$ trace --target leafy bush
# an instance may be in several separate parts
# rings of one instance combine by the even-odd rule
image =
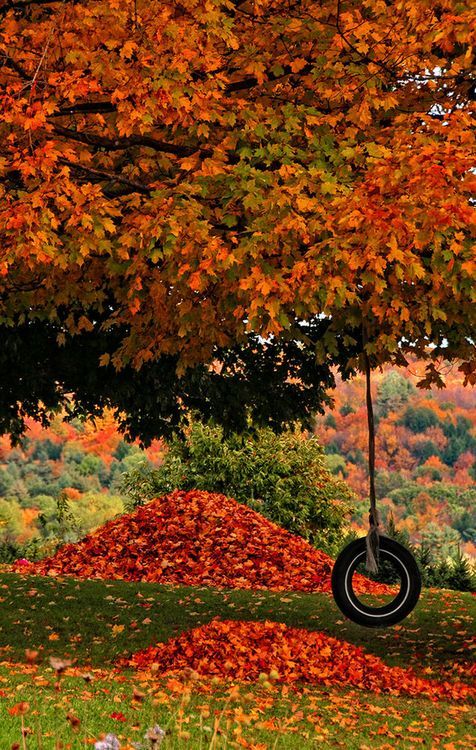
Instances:
[[[38,520],[40,536],[44,540],[53,540],[58,543],[71,542],[76,542],[88,533],[102,525],[108,520],[122,514],[124,507],[122,499],[118,496],[104,493],[89,492],[70,502],[65,494],[61,493],[58,498],[42,498],[40,514]]]
[[[62,544],[61,540],[55,539],[44,540],[39,537],[35,537],[24,543],[13,541],[8,542],[0,541],[0,563],[5,564],[10,564],[19,559],[24,558],[30,561],[37,561],[41,559],[55,554],[58,549]]]
[[[145,465],[134,468],[124,475],[123,489],[130,498],[130,505],[134,507],[154,497],[163,495],[177,488],[186,490],[199,489],[225,494],[247,504],[290,531],[303,537],[320,548],[332,551],[341,539],[344,519],[350,511],[354,495],[344,482],[333,477],[327,467],[323,450],[315,437],[306,438],[298,429],[277,435],[269,428],[259,428],[254,437],[246,438],[235,434],[225,437],[221,427],[206,426],[198,422],[192,424],[186,440],[173,439],[162,465],[157,470]]]
[[[0,540],[0,563],[9,564],[13,563],[14,561],[22,556],[19,552],[19,545],[18,545],[11,541],[9,542]]]

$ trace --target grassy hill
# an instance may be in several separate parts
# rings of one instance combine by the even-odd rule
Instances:
[[[469,681],[476,606],[476,596],[446,591],[425,590],[417,608],[403,624],[390,630],[368,630],[344,620],[329,594],[277,593],[162,586],[155,584],[23,576],[4,571],[0,576],[0,735],[2,748],[85,748],[110,731],[120,738],[122,749],[142,741],[147,728],[157,724],[168,730],[162,748],[316,748],[416,748],[422,745],[446,749],[471,747],[476,712],[473,706],[423,698],[380,695],[368,691],[335,686],[292,686],[256,682],[236,684],[227,680],[187,680],[185,676],[170,678],[148,673],[139,677],[132,669],[117,669],[118,659],[217,617],[229,620],[271,620],[325,633],[358,645],[394,666],[412,666],[419,675],[441,679]],[[72,660],[72,666],[58,674],[49,663],[49,657]]]

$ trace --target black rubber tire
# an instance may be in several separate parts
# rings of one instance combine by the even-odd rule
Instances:
[[[337,605],[344,615],[354,622],[367,627],[384,627],[396,624],[408,616],[418,602],[421,589],[421,576],[416,562],[412,554],[404,547],[396,541],[381,535],[380,540],[380,560],[386,560],[390,562],[398,574],[401,580],[400,590],[394,600],[381,607],[370,607],[359,601],[352,588],[352,579],[353,573],[358,564],[365,561],[366,551],[366,537],[354,541],[344,548],[337,558],[333,568],[331,581],[333,594]]]

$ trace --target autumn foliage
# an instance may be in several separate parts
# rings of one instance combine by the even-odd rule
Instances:
[[[255,680],[263,673],[277,672],[278,679],[286,683],[304,682],[328,685],[350,685],[372,691],[406,695],[424,695],[433,699],[467,699],[471,696],[476,697],[476,688],[462,683],[438,682],[417,677],[411,668],[389,667],[379,658],[367,653],[361,648],[322,633],[287,626],[281,623],[269,622],[221,621],[217,620],[184,633],[165,643],[145,649],[132,657],[131,664],[140,669],[147,669],[154,665],[157,672],[161,674],[173,671],[194,670],[200,675],[227,677],[243,680]]]
[[[157,499],[131,513],[111,521],[78,543],[65,545],[54,557],[37,562],[32,569],[37,573],[51,575],[71,575],[88,578],[121,579],[132,581],[148,581],[169,584],[197,585],[230,588],[310,591],[330,591],[331,558],[312,547],[301,538],[294,536],[249,508],[224,495],[197,491],[176,491]],[[356,575],[354,579],[354,589],[361,593],[385,593],[386,587]]]
[[[164,355],[179,354],[181,367],[211,360],[215,349],[246,341],[247,334],[295,336],[310,345],[295,321],[324,318],[330,323],[317,348],[322,360],[358,337],[364,320],[369,330],[369,351],[376,360],[401,363],[404,352],[461,357],[469,382],[476,381],[474,279],[474,176],[475,28],[472,0],[337,1],[227,0],[49,1],[23,0],[0,5],[0,320],[8,326],[34,319],[56,325],[60,342],[73,333],[118,330],[115,349],[96,352],[101,365],[144,364]]]
[[[379,506],[384,525],[392,515],[399,531],[407,531],[413,543],[429,544],[433,554],[442,558],[457,551],[458,545],[470,557],[476,557],[476,432],[476,401],[474,388],[463,387],[463,378],[456,368],[444,362],[445,388],[426,391],[414,387],[424,370],[424,362],[413,359],[407,368],[384,368],[372,376],[374,407],[378,423],[376,431],[376,477]],[[361,533],[367,527],[368,485],[365,379],[359,376],[349,381],[339,379],[333,394],[334,406],[322,416],[317,416],[315,432],[326,449],[329,464],[334,474],[345,479],[360,499],[353,518]]]

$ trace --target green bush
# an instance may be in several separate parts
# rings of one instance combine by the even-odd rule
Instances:
[[[19,559],[23,558],[32,561],[36,561],[45,557],[54,555],[61,544],[61,540],[44,540],[39,537],[35,537],[24,543],[14,541],[6,542],[0,540],[0,563],[5,564],[10,564]]]
[[[144,465],[133,468],[124,475],[123,488],[130,500],[129,505],[135,507],[152,498],[166,494],[176,488],[187,490],[198,489],[224,494],[250,506],[270,519],[322,549],[333,551],[341,538],[345,517],[351,512],[354,495],[344,482],[333,477],[327,467],[323,450],[315,436],[308,439],[298,429],[277,435],[269,428],[256,429],[255,437],[243,437],[235,434],[225,437],[222,428],[193,423],[184,442],[176,438],[170,444],[162,465],[157,470]]]
[[[41,511],[37,523],[39,535],[42,541],[52,540],[58,543],[75,542],[111,519],[120,515],[124,512],[124,505],[121,497],[114,495],[103,493],[88,492],[73,501],[68,500],[67,496],[62,492],[57,498],[42,497],[39,506]]]

